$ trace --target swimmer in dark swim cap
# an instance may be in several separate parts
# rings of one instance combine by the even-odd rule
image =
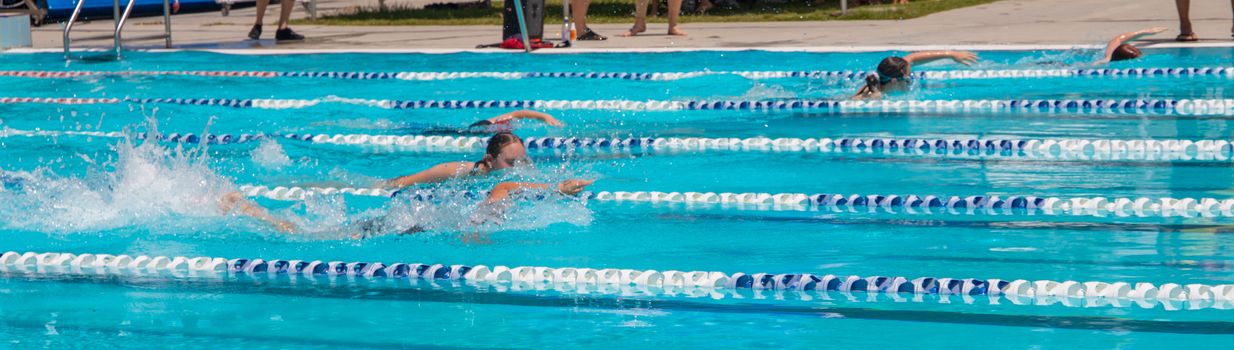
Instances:
[[[1111,39],[1106,46],[1103,58],[1094,63],[1099,64],[1103,64],[1115,61],[1119,61],[1140,58],[1143,54],[1136,46],[1126,43],[1132,41],[1137,40],[1143,37],[1153,35],[1168,30],[1164,27],[1154,27],[1150,28],[1121,34]]]
[[[966,51],[926,51],[912,53],[902,57],[887,57],[879,63],[876,74],[872,74],[866,77],[866,82],[852,98],[857,100],[870,99],[879,99],[883,97],[883,93],[889,91],[898,91],[907,90],[911,84],[912,65],[943,59],[949,59],[965,65],[971,65],[977,61],[977,54]]]

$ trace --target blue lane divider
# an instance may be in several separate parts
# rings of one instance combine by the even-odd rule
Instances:
[[[1234,99],[1033,99],[1011,100],[882,100],[868,101],[803,99],[751,100],[639,101],[625,100],[390,100],[331,97],[307,100],[281,99],[146,98],[103,99],[25,98],[0,97],[0,103],[92,104],[125,102],[145,104],[168,104],[273,109],[292,109],[305,108],[323,103],[340,103],[392,109],[469,109],[510,108],[556,110],[677,111],[692,110],[816,110],[836,113],[901,112],[992,112],[1053,113],[1060,112],[1114,114],[1164,113],[1188,115],[1234,114]]]
[[[528,137],[523,140],[527,148],[535,150],[585,150],[622,152],[636,149],[673,152],[694,151],[843,153],[903,156],[936,156],[966,158],[994,158],[1011,157],[1046,160],[1127,160],[1150,161],[1204,161],[1227,162],[1234,158],[1234,143],[1225,140],[1144,140],[1080,139],[917,138],[891,137],[789,138],[736,138],[656,137],[598,138],[574,137]],[[181,143],[234,144],[274,139],[321,144],[391,147],[398,150],[465,152],[482,150],[486,141],[484,137],[462,136],[385,135],[353,134],[174,134],[129,133],[134,139]],[[118,132],[80,131],[61,131],[0,129],[0,137],[26,136],[31,137],[88,137],[123,138],[127,134]]]
[[[678,72],[447,72],[375,72],[341,71],[326,72],[312,71],[45,71],[28,70],[24,71],[0,71],[0,76],[35,78],[69,78],[87,76],[191,76],[214,77],[274,78],[282,77],[369,80],[416,80],[421,81],[467,79],[493,79],[510,80],[543,78],[566,79],[598,79],[648,81],[668,81],[709,76],[732,75],[754,80],[792,78],[858,80],[876,72],[871,71],[849,70],[754,71],[700,71]],[[1151,67],[1147,68],[1071,68],[1037,69],[948,70],[920,71],[912,73],[912,78],[936,80],[1042,78],[1067,77],[1234,77],[1234,67]]]
[[[130,256],[126,255],[13,252],[0,253],[0,272],[10,269],[43,271],[56,270],[73,273],[127,273],[181,276],[226,275],[288,275],[469,281],[503,284],[527,283],[536,284],[601,285],[685,288],[861,292],[893,294],[1041,297],[1153,301],[1188,301],[1199,307],[1211,307],[1216,303],[1228,308],[1234,300],[1234,285],[1180,284],[1169,283],[1156,285],[1150,283],[1004,280],[1000,279],[870,276],[794,273],[729,273],[710,271],[668,271],[621,269],[560,268],[527,266],[509,268],[504,266],[467,265],[299,260],[230,259],[211,257]]]
[[[675,203],[716,205],[733,205],[755,210],[802,210],[813,209],[839,211],[901,211],[911,214],[919,213],[1067,215],[1071,216],[1170,217],[1234,217],[1234,199],[1192,198],[1061,197],[1021,195],[983,195],[961,196],[844,194],[766,193],[625,191],[624,191],[582,192],[578,197],[588,201],[611,202]],[[240,191],[251,197],[262,197],[278,200],[302,200],[317,195],[347,194],[364,196],[387,197],[394,195],[395,191],[371,188],[295,187],[278,186],[273,187],[240,185]],[[400,192],[407,198],[418,200],[431,200],[444,196],[460,196],[468,198],[485,198],[487,191],[460,191],[442,192],[430,189],[409,189]]]

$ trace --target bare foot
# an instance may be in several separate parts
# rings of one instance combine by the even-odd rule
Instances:
[[[667,33],[668,35],[677,36],[685,36],[688,34],[685,32],[680,30],[680,29],[673,27],[674,28],[669,28]]]
[[[619,36],[626,37],[630,37],[635,36],[646,31],[646,25],[635,25],[625,33],[619,34]]]
[[[1183,42],[1191,42],[1198,41],[1199,39],[1197,35],[1195,33],[1187,32],[1188,33],[1183,33],[1178,35],[1175,39],[1176,41]]]

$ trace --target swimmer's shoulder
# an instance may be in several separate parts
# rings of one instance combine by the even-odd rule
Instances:
[[[434,167],[457,176],[460,175],[467,175],[479,170],[478,169],[476,162],[470,161],[457,161],[453,162],[448,162],[439,164]]]

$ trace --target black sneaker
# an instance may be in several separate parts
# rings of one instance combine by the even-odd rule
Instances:
[[[296,33],[289,28],[284,28],[276,31],[276,41],[283,41],[304,40],[305,37]]]
[[[254,25],[248,34],[248,37],[253,40],[259,40],[260,37],[262,33],[262,26],[260,25]]]

